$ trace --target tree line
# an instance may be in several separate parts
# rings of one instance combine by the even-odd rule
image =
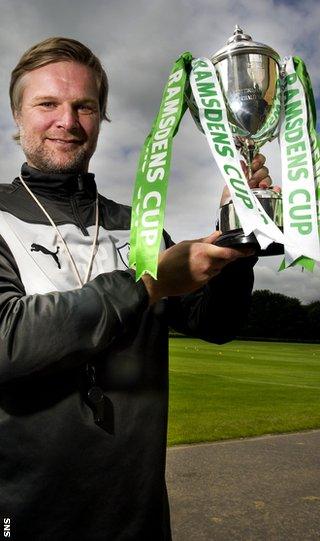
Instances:
[[[257,290],[253,292],[251,308],[248,320],[244,327],[239,331],[239,336],[246,338],[256,338],[305,341],[320,341],[320,301],[316,301],[306,305],[302,305],[299,299],[286,296],[282,294],[272,292],[268,290]]]

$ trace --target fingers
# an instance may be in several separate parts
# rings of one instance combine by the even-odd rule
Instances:
[[[272,183],[271,179],[269,175],[269,171],[267,167],[263,166],[258,170],[254,173],[252,175],[249,181],[249,184],[250,188],[268,188]]]
[[[221,231],[216,231],[207,237],[203,238],[201,242],[211,244],[208,247],[208,252],[213,260],[222,260],[228,262],[232,261],[240,257],[247,257],[255,254],[255,249],[250,245],[244,245],[238,248],[227,247],[217,246],[215,243],[221,235]]]
[[[250,256],[255,254],[255,249],[250,245],[244,245],[238,248],[216,246],[215,243],[222,234],[222,231],[215,231],[208,236],[193,242],[198,242],[207,243],[213,245],[214,251],[212,253],[214,257],[224,259],[234,259],[240,257],[245,257]]]
[[[249,181],[249,185],[251,189],[254,188],[260,188],[267,189],[272,185],[272,181],[270,177],[268,168],[264,165],[266,160],[265,156],[261,154],[257,154],[254,158],[251,165],[252,175]]]
[[[248,257],[255,254],[254,249],[250,247],[246,247],[239,249],[232,248],[226,247],[221,247],[213,245],[208,246],[208,254],[210,263],[206,272],[209,277],[213,277],[220,273],[223,268],[227,265],[241,258]]]
[[[222,234],[221,231],[215,231],[208,236],[204,238],[200,239],[200,241],[206,243],[210,244],[214,244],[216,241],[221,235]]]
[[[259,153],[253,158],[252,165],[252,172],[254,173],[260,169],[264,166],[266,160],[265,156]]]
[[[227,262],[234,261],[236,259],[251,256],[255,254],[255,249],[251,246],[244,246],[240,248],[225,247],[213,246],[214,250],[212,252],[212,257],[217,260],[223,260]]]
[[[251,189],[258,188],[266,189],[272,186],[272,180],[269,174],[269,169],[264,165],[266,160],[265,156],[259,153],[254,158],[251,165],[251,176],[249,180],[249,168],[243,160],[240,161],[242,169],[248,181],[249,186]],[[230,193],[228,189],[224,188],[221,199],[220,206],[221,206],[227,202],[229,197],[230,197]],[[276,192],[280,193],[282,189],[278,186],[273,188]]]
[[[252,175],[253,175],[261,169],[264,165],[266,160],[265,156],[261,154],[257,154],[253,159],[251,166]],[[247,165],[244,160],[240,160],[241,165],[242,169],[248,179],[249,173],[249,169]]]

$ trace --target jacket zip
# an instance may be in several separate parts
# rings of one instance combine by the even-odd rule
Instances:
[[[71,196],[70,200],[73,213],[76,219],[77,223],[80,228],[82,232],[85,236],[89,236],[89,232],[88,231],[81,220],[75,196]]]

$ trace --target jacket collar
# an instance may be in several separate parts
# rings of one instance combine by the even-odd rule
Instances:
[[[21,168],[21,176],[30,189],[34,192],[40,194],[55,194],[63,196],[69,196],[78,194],[83,196],[87,195],[94,197],[96,193],[96,184],[94,178],[94,174],[90,173],[45,173],[24,163]],[[14,185],[21,185],[21,180],[17,177],[13,182]]]

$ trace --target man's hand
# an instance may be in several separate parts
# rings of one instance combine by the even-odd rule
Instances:
[[[158,265],[158,279],[154,280],[150,275],[143,275],[142,279],[149,294],[151,304],[155,303],[163,297],[179,295],[189,293],[199,288],[208,282],[211,278],[215,276],[229,263],[239,258],[253,255],[254,250],[248,247],[239,249],[217,247],[213,244],[221,234],[220,232],[215,232],[205,238],[191,241],[183,241],[160,253]]]
[[[266,189],[270,187],[272,183],[271,179],[269,175],[269,171],[265,164],[266,158],[261,154],[257,154],[254,158],[252,162],[252,174],[249,180],[249,169],[245,162],[241,159],[241,165],[244,172],[248,181],[249,186],[251,189],[255,188],[259,188]]]
[[[249,171],[248,167],[243,160],[240,161],[243,170],[248,180],[249,187],[252,189],[255,188],[260,188],[265,189],[269,188],[272,184],[268,169],[265,165],[266,158],[261,154],[257,154],[254,158],[252,162],[252,175],[249,180]],[[229,190],[227,186],[223,190],[220,205],[221,206],[225,203],[230,196]],[[278,186],[274,190],[279,191]]]

